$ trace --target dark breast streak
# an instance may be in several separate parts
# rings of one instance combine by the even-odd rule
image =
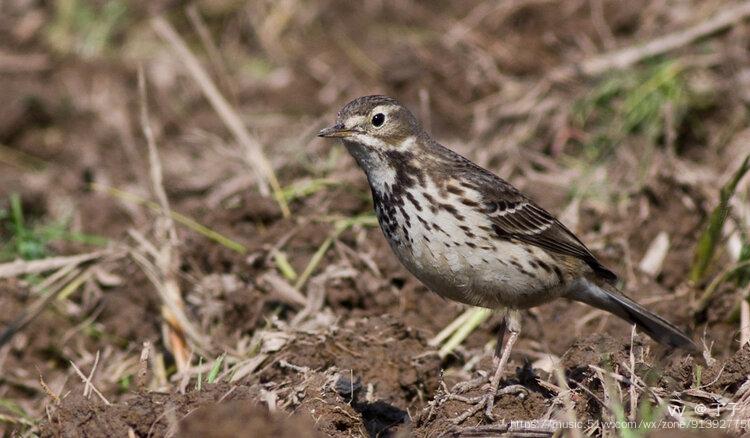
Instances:
[[[388,151],[383,154],[384,161],[395,170],[395,178],[392,184],[384,183],[381,191],[371,184],[374,207],[379,223],[384,234],[391,244],[400,245],[413,244],[413,238],[410,232],[413,224],[421,219],[415,215],[423,209],[411,192],[419,186],[424,187],[426,183],[423,170],[415,164],[414,155],[410,152]],[[407,211],[407,201],[412,214]]]

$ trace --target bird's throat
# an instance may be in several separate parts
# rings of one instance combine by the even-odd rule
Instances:
[[[344,140],[344,143],[348,151],[365,173],[372,189],[381,193],[394,183],[395,179],[395,170],[386,157],[380,152],[367,145],[356,142]]]

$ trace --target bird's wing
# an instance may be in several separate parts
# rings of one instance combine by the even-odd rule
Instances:
[[[514,238],[520,241],[534,245],[555,253],[576,257],[584,261],[598,274],[608,281],[614,281],[618,278],[614,273],[602,265],[584,244],[565,226],[545,210],[523,196],[518,196],[517,200],[511,202],[503,199],[489,201],[487,210],[495,231],[500,238],[505,237]]]
[[[554,253],[575,257],[584,261],[600,276],[609,282],[615,282],[618,276],[601,264],[585,245],[566,227],[562,223],[541,207],[525,196],[509,183],[484,169],[471,163],[472,171],[463,173],[474,177],[469,177],[476,189],[484,199],[485,212],[491,220],[494,230],[500,238],[516,239]]]

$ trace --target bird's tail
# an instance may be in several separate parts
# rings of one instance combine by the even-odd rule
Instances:
[[[666,320],[649,311],[639,304],[615,290],[607,290],[608,286],[599,286],[585,279],[581,279],[576,282],[567,296],[571,299],[582,302],[611,313],[631,323],[635,324],[653,339],[663,344],[699,353],[700,348],[681,330]]]

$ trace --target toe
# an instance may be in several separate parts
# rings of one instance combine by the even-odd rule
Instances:
[[[484,414],[485,418],[491,421],[494,421],[494,416],[492,415],[492,411],[494,407],[494,395],[490,394],[486,397]]]

